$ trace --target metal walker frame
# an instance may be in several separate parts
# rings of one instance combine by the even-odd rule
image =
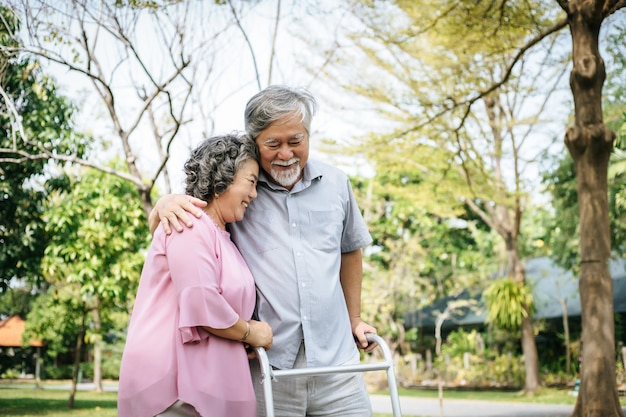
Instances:
[[[256,354],[260,364],[261,372],[261,382],[263,386],[263,391],[265,399],[265,407],[266,417],[275,417],[272,387],[272,381],[281,377],[325,375],[323,374],[343,373],[366,372],[371,371],[386,370],[387,378],[393,413],[393,417],[401,417],[401,412],[398,392],[394,369],[394,365],[390,349],[385,341],[379,336],[375,334],[369,333],[366,336],[368,341],[377,343],[382,350],[383,354],[383,361],[371,363],[364,363],[352,365],[346,365],[322,367],[275,370],[270,366],[268,358],[265,349],[261,347],[255,348]]]

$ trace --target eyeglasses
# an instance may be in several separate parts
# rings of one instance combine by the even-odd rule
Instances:
[[[275,138],[271,138],[260,144],[264,147],[269,150],[278,150],[283,146],[283,142]],[[304,134],[299,134],[287,140],[287,145],[292,148],[297,147],[303,144],[306,138]]]

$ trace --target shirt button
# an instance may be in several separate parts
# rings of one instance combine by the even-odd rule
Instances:
[[[303,287],[306,287],[306,283],[301,283],[302,288]]]
[[[296,227],[296,223],[292,223],[292,227],[295,228]]]

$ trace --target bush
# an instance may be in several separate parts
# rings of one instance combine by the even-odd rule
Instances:
[[[41,379],[71,379],[73,372],[73,365],[60,365],[50,364],[48,365],[44,365],[41,370]]]

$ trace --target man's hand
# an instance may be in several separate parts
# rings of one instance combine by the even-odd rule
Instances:
[[[372,333],[376,334],[376,329],[372,326],[362,321],[359,316],[351,319],[351,324],[353,333],[357,346],[362,349],[366,352],[370,352],[377,347],[377,343],[373,342],[371,343],[367,341],[365,334],[368,333]]]
[[[201,208],[206,207],[207,203],[204,201],[194,197],[182,194],[170,194],[164,196],[158,200],[149,216],[149,222],[150,232],[154,233],[160,221],[167,235],[171,234],[170,223],[177,232],[182,232],[183,228],[180,222],[184,223],[188,227],[192,227],[193,224],[189,215],[190,214],[200,219],[202,212]]]

